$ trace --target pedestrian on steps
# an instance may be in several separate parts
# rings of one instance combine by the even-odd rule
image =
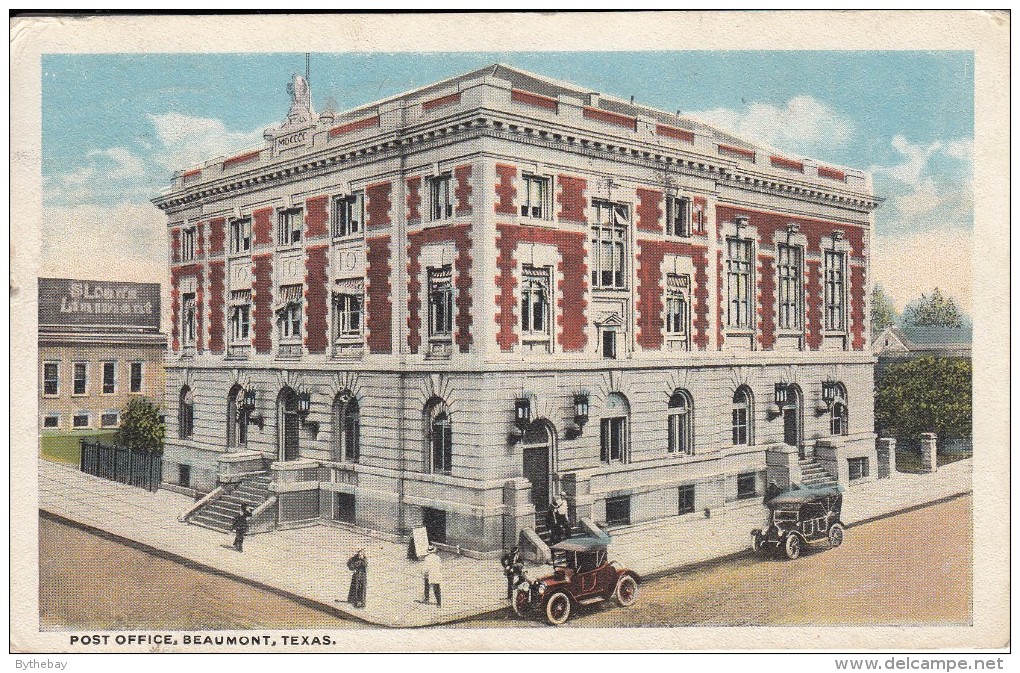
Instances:
[[[249,527],[249,520],[251,516],[251,508],[246,504],[242,504],[239,513],[234,519],[231,527],[231,531],[235,531],[235,537],[233,545],[234,549],[239,552],[243,552],[243,545],[244,539]]]

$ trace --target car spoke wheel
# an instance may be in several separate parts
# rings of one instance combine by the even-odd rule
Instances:
[[[633,576],[629,575],[623,575],[618,580],[615,589],[613,597],[616,603],[624,608],[634,604],[637,598],[638,586],[637,582]]]
[[[788,559],[792,560],[799,557],[801,550],[801,543],[800,538],[796,535],[791,534],[787,539],[785,545],[785,552]]]
[[[844,529],[840,524],[836,523],[829,529],[828,537],[830,546],[832,549],[840,546],[843,540],[844,534]]]
[[[570,599],[565,593],[557,592],[550,597],[546,603],[546,607],[545,612],[548,623],[554,625],[560,625],[566,622],[569,618],[571,611],[571,603]]]
[[[522,589],[517,589],[513,596],[512,607],[515,614],[520,617],[524,617],[527,614],[530,600],[529,591]]]

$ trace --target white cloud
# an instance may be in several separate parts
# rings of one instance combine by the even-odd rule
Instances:
[[[892,298],[898,309],[902,310],[907,303],[938,287],[947,295],[952,297],[964,312],[971,313],[973,305],[972,266],[973,235],[969,230],[941,229],[896,236],[877,236],[872,249],[872,275],[875,282],[882,285],[885,292]]]
[[[151,188],[146,180],[147,174],[145,162],[125,147],[115,147],[102,150],[92,150],[85,155],[86,162],[77,169],[67,172],[43,177],[44,197],[50,204],[69,204],[91,202],[97,200],[145,198]]]
[[[809,155],[842,146],[852,137],[855,127],[853,120],[827,104],[806,94],[790,99],[783,108],[767,103],[752,103],[743,111],[720,108],[698,112],[691,112],[688,116],[701,120],[743,137],[756,139],[778,148]]]
[[[154,151],[153,158],[163,169],[170,172],[190,167],[216,157],[229,155],[245,149],[263,144],[262,131],[230,131],[220,119],[184,115],[176,112],[146,115],[155,127],[160,146]]]

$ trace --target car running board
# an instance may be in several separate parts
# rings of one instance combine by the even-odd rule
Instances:
[[[600,602],[606,599],[600,597],[594,597],[590,598],[582,599],[575,601],[581,605],[588,605]]]

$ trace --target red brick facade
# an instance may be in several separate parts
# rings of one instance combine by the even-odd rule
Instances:
[[[181,276],[179,267],[172,267],[170,270],[170,278],[171,282],[170,293],[170,320],[171,350],[178,353],[180,349],[180,305],[181,301],[180,296],[179,285]]]
[[[806,343],[807,348],[811,350],[820,350],[823,338],[823,307],[824,299],[822,291],[822,273],[820,261],[808,259],[805,263],[804,271]]]
[[[225,314],[224,302],[225,298],[225,261],[217,260],[209,263],[209,303],[210,307],[209,320],[209,335],[208,342],[209,350],[215,354],[222,354],[225,348],[224,344],[225,328],[224,330]]]
[[[170,231],[170,257],[171,263],[176,263],[180,262],[181,242],[181,227],[173,227]]]
[[[591,107],[583,107],[583,115],[585,119],[597,121],[618,126],[632,130],[636,130],[636,118]]]
[[[372,353],[392,353],[391,282],[391,245],[389,236],[379,236],[366,239],[366,326],[368,331],[367,340],[368,349]]]
[[[776,298],[776,282],[774,260],[771,255],[758,255],[758,267],[757,271],[758,285],[757,320],[758,343],[760,348],[764,350],[771,350],[774,346],[776,338],[776,310],[775,306]]]
[[[305,235],[306,239],[310,239],[323,238],[329,235],[329,196],[320,196],[312,198],[306,199],[304,220],[305,226]]]
[[[671,241],[638,240],[637,341],[643,349],[658,349],[662,348],[664,327],[663,318],[663,298],[662,261],[667,254],[690,258],[695,272],[692,280],[692,343],[697,350],[707,349],[708,337],[709,294],[707,284],[707,248],[683,242]]]
[[[473,189],[470,180],[472,173],[472,165],[463,165],[454,168],[454,176],[456,183],[454,194],[456,200],[455,213],[457,217],[472,214],[472,209],[471,198]]]
[[[407,188],[406,201],[407,213],[406,217],[409,224],[418,224],[421,220],[421,214],[420,210],[421,204],[421,194],[420,189],[422,180],[420,176],[416,176],[406,179]]]
[[[374,116],[361,119],[350,122],[331,128],[328,134],[330,138],[336,137],[351,133],[368,128],[378,127],[381,123],[378,115]]]
[[[638,188],[636,192],[638,203],[635,209],[637,220],[637,229],[642,231],[662,233],[663,201],[663,195],[661,191]]]
[[[305,253],[305,277],[304,290],[306,303],[305,338],[304,342],[309,354],[320,354],[325,352],[328,342],[328,327],[327,322],[329,294],[328,268],[329,264],[329,250],[327,245],[307,246]]]
[[[865,270],[863,266],[854,264],[850,268],[850,285],[848,295],[850,299],[850,326],[852,338],[851,346],[853,350],[863,350],[865,343],[865,291],[866,285]]]
[[[452,94],[440,97],[423,102],[421,105],[423,112],[428,112],[443,107],[460,103],[461,97],[460,91]]]
[[[272,220],[273,208],[265,208],[253,211],[252,215],[253,219],[253,246],[268,246],[273,244],[273,222]]]
[[[209,248],[210,256],[220,255],[224,254],[225,230],[226,222],[224,218],[215,218],[210,221],[210,239]]]
[[[694,135],[692,132],[670,126],[658,124],[656,127],[656,134],[682,141],[688,143],[694,143]]]
[[[555,112],[558,110],[558,102],[556,98],[541,95],[517,89],[511,89],[511,101],[515,103],[519,103],[541,108]]]
[[[562,277],[555,308],[557,330],[553,337],[564,352],[581,352],[587,346],[586,321],[585,315],[589,282],[585,246],[587,234],[534,227],[497,224],[497,277],[496,320],[498,328],[497,342],[502,352],[510,352],[518,342],[517,327],[519,323],[517,287],[515,250],[520,243],[538,243],[556,245],[562,258],[556,270]]]
[[[410,353],[415,354],[419,352],[422,343],[421,286],[420,278],[422,270],[420,259],[422,246],[451,241],[457,253],[455,264],[456,277],[454,284],[456,291],[455,303],[457,310],[455,321],[456,332],[454,340],[462,353],[469,352],[473,339],[471,334],[472,316],[471,274],[472,268],[470,225],[464,224],[438,228],[432,228],[409,233],[407,280],[408,295],[407,342]]]
[[[372,184],[366,188],[366,228],[373,229],[388,226],[391,222],[390,212],[392,204],[391,200],[392,186],[390,182]]]
[[[204,258],[204,230],[205,222],[199,222],[196,226],[195,258],[200,259]]]
[[[252,287],[254,347],[257,353],[270,353],[272,349],[273,311],[273,290],[272,286],[273,256],[269,254],[261,254],[253,256],[252,271]]]
[[[586,214],[587,202],[585,196],[587,181],[583,178],[564,175],[559,175],[557,180],[559,191],[557,202],[560,206],[558,217],[563,220],[587,224]]]
[[[498,179],[495,188],[497,199],[495,206],[495,213],[500,214],[514,215],[517,213],[515,205],[516,192],[516,188],[514,184],[517,174],[517,169],[514,165],[496,164],[496,172]]]

